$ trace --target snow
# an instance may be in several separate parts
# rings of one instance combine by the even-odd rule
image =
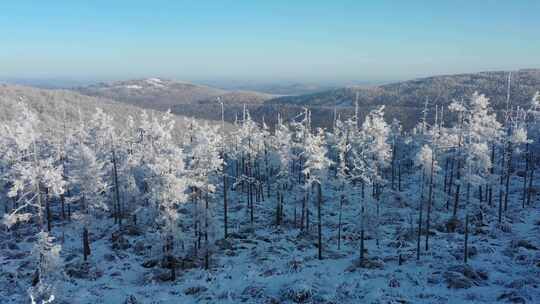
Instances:
[[[145,79],[145,81],[146,83],[155,87],[159,87],[160,88],[165,87],[164,83],[161,79],[157,78],[147,78],[149,79]]]
[[[502,295],[513,292],[532,304],[540,298],[538,274],[538,251],[519,248],[510,250],[512,241],[525,239],[540,248],[538,240],[540,212],[537,202],[533,209],[522,210],[516,206],[511,212],[512,232],[505,233],[493,226],[488,227],[487,234],[473,237],[472,244],[478,248],[478,253],[469,263],[474,269],[487,271],[489,278],[468,289],[448,289],[442,275],[450,265],[461,265],[460,247],[462,235],[436,232],[433,237],[431,250],[423,255],[418,263],[414,258],[414,249],[408,246],[392,250],[394,242],[392,235],[396,229],[407,229],[407,216],[413,210],[396,205],[388,206],[383,214],[383,241],[378,248],[373,240],[367,241],[368,256],[383,262],[383,269],[362,269],[354,266],[358,258],[357,242],[352,233],[357,215],[355,209],[355,196],[346,204],[344,221],[347,225],[342,250],[336,250],[335,228],[336,218],[330,198],[335,195],[334,190],[326,188],[324,193],[328,202],[325,207],[324,260],[316,260],[315,228],[308,235],[290,226],[291,204],[286,205],[288,220],[282,229],[272,228],[267,220],[271,217],[268,201],[257,204],[257,224],[253,232],[248,232],[249,223],[246,214],[245,201],[234,195],[231,200],[231,220],[234,224],[230,241],[233,249],[216,249],[211,260],[212,270],[206,271],[196,268],[181,272],[176,282],[153,282],[149,279],[156,268],[146,269],[141,265],[154,256],[151,249],[139,256],[133,248],[136,243],[154,244],[150,228],[144,236],[128,236],[131,248],[124,250],[112,250],[110,236],[117,229],[110,219],[104,219],[90,228],[93,236],[91,261],[93,273],[100,273],[95,279],[65,278],[62,288],[65,303],[123,303],[128,296],[133,296],[141,303],[239,303],[263,303],[273,299],[277,302],[294,303],[291,299],[304,292],[310,294],[308,302],[369,303],[397,303],[402,300],[415,303],[494,303]],[[0,261],[3,271],[0,295],[3,303],[24,303],[26,294],[24,290],[30,271],[25,265],[31,260],[28,256],[22,259],[12,259],[14,253],[22,253],[32,246],[32,235],[24,237],[28,231],[20,230],[19,250],[12,250],[2,247]],[[80,260],[80,238],[77,224],[73,222],[55,229],[58,236],[65,232],[62,254],[67,263]],[[9,283],[8,273],[17,274],[19,283]],[[3,245],[16,241],[2,232]],[[397,253],[404,255],[405,264],[398,266]],[[408,197],[413,189],[395,197]],[[444,215],[444,207],[440,205],[436,208]],[[114,257],[113,262],[105,259],[107,255]],[[390,222],[398,213],[400,220]]]

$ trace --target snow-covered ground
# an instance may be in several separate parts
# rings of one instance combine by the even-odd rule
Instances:
[[[204,259],[187,259],[177,270],[175,282],[165,281],[170,271],[161,267],[155,259],[161,250],[162,241],[152,228],[140,224],[125,231],[125,239],[110,239],[118,229],[109,217],[96,220],[91,227],[91,254],[88,266],[82,266],[81,232],[76,217],[64,225],[58,220],[53,228],[53,235],[63,244],[62,255],[65,260],[63,280],[57,291],[62,303],[341,303],[493,303],[498,302],[523,303],[540,303],[540,204],[536,200],[533,206],[521,209],[519,185],[521,178],[515,177],[513,181],[515,191],[510,195],[510,205],[502,227],[497,224],[496,207],[485,208],[484,225],[472,224],[468,265],[463,263],[464,234],[460,232],[447,233],[444,224],[451,216],[443,199],[437,197],[434,208],[429,251],[424,251],[424,235],[420,260],[416,261],[417,190],[413,178],[402,192],[388,191],[383,200],[379,229],[381,242],[378,247],[372,230],[366,240],[368,264],[359,267],[358,193],[350,193],[343,207],[343,226],[341,248],[337,249],[338,195],[331,187],[324,188],[323,229],[323,260],[317,260],[316,209],[311,205],[310,231],[302,232],[293,225],[294,207],[300,208],[300,203],[291,197],[285,199],[285,222],[280,229],[274,226],[275,195],[256,204],[254,227],[250,223],[244,194],[230,192],[230,237],[222,241],[222,197],[212,199],[217,211],[218,228],[213,239],[216,243],[210,261],[210,271],[203,270]],[[29,303],[27,291],[36,265],[29,253],[35,240],[36,230],[27,225],[0,233],[0,303]],[[192,245],[185,244],[184,257],[193,257]],[[184,219],[185,227],[190,219]],[[457,217],[464,218],[461,211]]]

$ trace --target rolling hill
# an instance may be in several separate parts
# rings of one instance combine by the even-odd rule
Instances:
[[[240,114],[245,103],[251,113],[253,118],[260,122],[264,119],[271,127],[275,121],[278,111],[284,119],[295,117],[304,107],[309,107],[313,113],[312,117],[314,126],[330,127],[335,111],[344,118],[353,114],[354,101],[358,95],[360,116],[364,115],[376,106],[386,105],[386,117],[390,122],[394,117],[401,121],[406,129],[414,127],[427,100],[431,109],[434,105],[445,106],[455,99],[466,98],[476,91],[487,95],[496,109],[501,110],[506,107],[506,100],[509,71],[495,71],[464,74],[435,76],[375,86],[352,86],[328,90],[320,92],[294,96],[279,96],[251,91],[231,91],[190,83],[153,78],[98,84],[77,89],[83,94],[108,98],[150,109],[165,110],[170,108],[175,114],[211,120],[221,120],[221,108],[219,101],[225,103],[225,119],[231,123]],[[540,90],[540,69],[525,69],[511,72],[510,91],[511,106],[527,107],[534,93]],[[451,123],[451,116],[446,117]]]
[[[296,96],[288,96],[280,97],[267,101],[267,103],[307,106],[354,106],[354,102],[358,93],[358,102],[360,106],[373,105],[380,105],[414,107],[423,107],[426,100],[431,104],[446,105],[455,99],[466,98],[476,91],[480,92],[490,98],[492,104],[497,108],[505,107],[506,103],[508,77],[509,71],[497,71],[466,74],[436,76],[370,87],[358,87],[354,86],[330,90],[318,93]],[[513,105],[527,106],[535,91],[540,90],[540,69],[526,69],[511,72],[510,91],[511,101]]]
[[[212,87],[185,82],[169,80],[157,78],[142,79],[103,83],[77,88],[76,90],[83,94],[91,96],[104,97],[146,108],[161,110],[165,110],[177,105],[185,105],[217,103],[218,96],[225,104],[236,103],[261,103],[276,96],[269,94],[247,91],[230,91]]]
[[[91,118],[97,107],[100,108],[114,118],[113,122],[120,128],[124,128],[130,115],[137,120],[143,109],[130,105],[105,98],[86,96],[70,90],[58,90],[42,89],[18,85],[14,85],[0,84],[0,121],[4,121],[10,119],[18,113],[15,110],[15,105],[19,102],[23,102],[29,105],[38,115],[44,131],[54,134],[64,129],[64,122],[67,128],[76,128],[80,120],[86,121]],[[178,133],[182,133],[187,125],[187,121],[186,117],[177,115],[175,118]],[[150,113],[158,113],[157,111],[149,110]],[[225,127],[230,129],[230,124]]]

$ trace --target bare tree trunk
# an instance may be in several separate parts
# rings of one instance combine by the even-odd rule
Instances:
[[[112,149],[113,165],[113,174],[115,191],[116,207],[116,217],[115,217],[120,227],[122,224],[122,212],[121,207],[120,196],[118,178],[117,163],[115,151],[116,150]]]
[[[529,158],[530,160],[529,153],[529,144],[527,141],[526,145],[525,154],[525,170],[523,180],[523,191],[522,204],[522,208],[526,208],[525,207],[527,196],[527,182],[529,167]]]
[[[47,187],[45,190],[45,205],[46,211],[47,227],[47,231],[50,232],[51,232],[52,216],[50,206],[50,200],[49,191]]]
[[[448,173],[449,167],[449,163],[450,159],[451,158],[447,157],[445,162],[445,166],[444,171],[445,171],[443,187],[443,192],[446,193],[447,191]]]
[[[380,205],[379,194],[377,194],[376,197],[376,214],[377,224],[378,226],[380,223]],[[376,246],[379,247],[380,242],[379,233],[379,229],[381,229],[377,226],[376,235]]]
[[[301,210],[300,221],[300,229],[303,230],[304,230],[305,214],[306,206],[307,194],[304,194],[302,202]]]
[[[254,210],[255,206],[254,189],[254,185],[253,181],[250,181],[248,184],[248,193],[250,205],[250,222],[253,226],[254,222]]]
[[[310,200],[309,193],[307,194],[306,203],[306,214],[305,218],[306,220],[306,232],[309,233],[310,217]]]
[[[428,251],[429,249],[429,238],[430,220],[431,210],[433,202],[434,177],[434,160],[436,156],[434,155],[433,154],[431,162],[430,177],[430,183],[428,195],[427,217],[426,224],[425,250]]]
[[[227,180],[227,176],[224,167],[223,178],[223,187],[224,191],[223,195],[224,209],[224,238],[226,239],[228,236],[228,204],[227,195],[228,189]]]
[[[490,177],[488,198],[488,204],[491,208],[492,205],[493,191],[493,184],[492,179],[495,172],[495,144],[493,141],[492,145],[491,154],[491,158]]]
[[[402,167],[401,160],[398,164],[398,191],[402,192]]]
[[[423,169],[422,174],[421,194],[419,208],[419,218],[418,225],[417,246],[417,260],[421,259],[420,258],[421,239],[422,231],[422,224],[423,210],[424,190],[425,169]]]
[[[483,202],[483,194],[482,185],[479,185],[478,188],[479,198],[479,202]]]
[[[341,238],[342,218],[342,211],[343,205],[345,198],[346,197],[342,194],[341,196],[339,208],[338,228],[338,242],[337,246],[338,250],[340,250]]]
[[[62,221],[65,221],[66,217],[65,206],[65,195],[63,194],[60,195],[61,207],[61,211]]]
[[[205,244],[205,269],[208,270],[209,268],[209,257],[210,253],[209,242],[209,234],[208,236],[209,228],[209,206],[208,189],[205,194],[205,230],[204,234]]]
[[[457,175],[456,179],[457,185],[456,183],[455,197],[453,209],[453,216],[455,217],[457,216],[457,212],[459,205],[460,194],[461,180],[461,160],[458,159],[457,170]]]
[[[280,225],[280,194],[279,190],[276,195],[276,212],[275,210],[276,220],[275,218],[276,227],[279,227]]]
[[[395,139],[393,145],[392,149],[392,153],[391,168],[391,186],[392,190],[395,190],[395,172],[396,152],[397,146],[395,143]]]
[[[281,193],[280,198],[280,206],[279,213],[280,223],[281,225],[284,221],[284,197],[283,193]]]
[[[465,220],[465,230],[464,249],[464,263],[467,263],[468,261],[468,245],[469,227],[469,216],[467,212]]]
[[[365,210],[363,206],[361,208],[361,226],[360,245],[360,265],[362,265],[364,264],[365,254],[365,246],[364,242],[365,236],[365,225],[364,220],[365,222],[364,210]]]
[[[321,184],[317,183],[318,204],[317,208],[318,226],[318,244],[319,242],[318,251],[318,259],[321,260],[322,258],[322,217],[321,213],[322,199],[322,195]]]
[[[502,221],[503,199],[503,186],[505,171],[505,164],[506,152],[504,148],[501,154],[501,165],[499,185],[499,199],[498,218],[498,222],[501,223]]]
[[[91,251],[89,241],[89,235],[87,227],[84,227],[83,230],[83,257],[84,261],[87,261],[87,257],[91,254]]]
[[[509,190],[510,179],[512,170],[512,146],[510,142],[508,145],[508,152],[507,171],[506,179],[505,192],[504,211],[506,212],[508,208]]]
[[[534,177],[535,167],[534,162],[533,161],[529,180],[529,184],[527,194],[527,205],[529,206],[531,205],[532,195],[532,190]],[[532,161],[534,159],[533,157]]]
[[[449,179],[447,187],[447,194],[446,209],[449,210],[450,206],[450,202],[452,195],[452,191],[454,179],[455,159],[454,155],[453,157],[452,155],[451,162],[450,171],[449,175]]]
[[[298,219],[297,214],[297,203],[298,199],[294,204],[294,227],[297,228],[298,226],[298,222],[297,224]]]

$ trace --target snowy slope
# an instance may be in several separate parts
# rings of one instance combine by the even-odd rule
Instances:
[[[442,227],[449,214],[441,200],[435,201],[434,226],[430,251],[422,253],[420,261],[416,261],[416,244],[414,227],[410,228],[410,217],[417,217],[415,181],[411,180],[405,187],[405,192],[388,194],[382,209],[381,242],[377,247],[372,234],[367,237],[367,255],[371,263],[369,268],[358,267],[359,252],[356,202],[359,198],[357,193],[351,194],[344,207],[342,248],[337,250],[337,194],[331,187],[324,190],[324,260],[316,260],[316,228],[314,223],[308,232],[302,232],[292,225],[294,209],[300,203],[292,198],[286,200],[286,224],[278,229],[272,225],[274,197],[256,204],[256,225],[251,228],[244,195],[232,192],[230,208],[231,221],[230,238],[226,241],[221,240],[222,230],[216,232],[216,244],[209,271],[202,270],[202,260],[186,261],[185,270],[180,270],[176,282],[161,282],[159,278],[168,272],[157,266],[145,268],[144,264],[150,265],[161,241],[151,227],[141,227],[126,237],[127,249],[112,249],[111,234],[117,230],[110,219],[104,218],[92,226],[92,253],[89,271],[76,275],[66,275],[61,291],[64,296],[64,303],[338,303],[492,303],[496,302],[537,303],[540,298],[540,238],[540,206],[537,200],[531,208],[523,210],[518,203],[511,203],[507,221],[512,230],[504,232],[497,226],[494,212],[488,212],[486,226],[471,234],[470,245],[475,248],[467,267],[462,262],[463,233],[446,233]],[[24,228],[11,233],[1,232],[2,242],[0,264],[2,268],[0,295],[3,303],[26,303],[25,290],[29,284],[32,272],[28,251],[34,238],[32,229]],[[64,234],[62,254],[66,261],[66,269],[81,263],[80,232],[75,221],[54,227],[54,234],[61,240]],[[518,202],[520,194],[516,191],[511,197],[511,202]],[[213,204],[220,205],[221,197],[214,197]],[[398,264],[398,255],[402,255],[403,265]],[[518,186],[520,181],[516,177],[513,182]],[[123,302],[134,298],[138,302]],[[190,219],[184,219],[186,226]]]

